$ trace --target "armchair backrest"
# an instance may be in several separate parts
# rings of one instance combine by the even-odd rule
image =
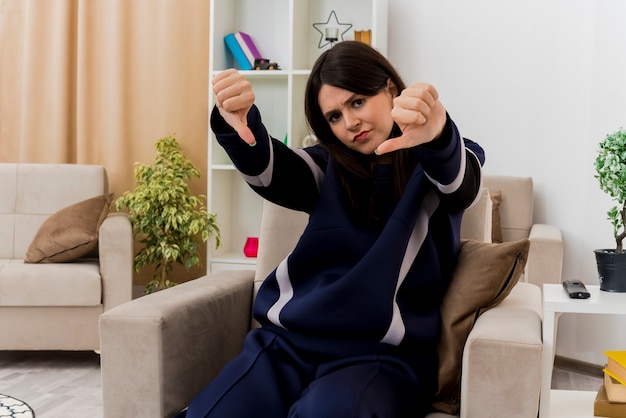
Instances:
[[[257,289],[269,274],[287,255],[295,246],[305,228],[308,221],[308,214],[279,206],[264,199],[263,205],[259,238],[259,244],[255,277],[255,295]]]
[[[283,208],[264,199],[259,237],[259,245],[255,278],[255,291],[267,276],[287,255],[295,246],[307,223],[309,216],[305,213]],[[488,193],[485,188],[481,194],[464,223],[462,237],[478,239],[486,238],[488,228],[491,233],[491,201]]]
[[[474,206],[467,211],[463,221],[462,232],[462,237],[490,241],[490,237],[492,214],[492,204],[488,191],[500,191],[503,197],[499,210],[503,241],[510,241],[528,237],[532,225],[533,207],[533,194],[532,179],[528,177],[498,176],[484,176],[483,181],[484,189]],[[255,278],[255,292],[267,276],[287,255],[294,248],[308,221],[308,214],[281,207],[268,201],[264,201],[259,238],[259,245]]]
[[[483,185],[488,188],[492,195],[497,192],[501,193],[502,201],[499,206],[498,214],[499,213],[501,233],[503,242],[519,240],[519,239],[528,238],[533,222],[533,211],[534,199],[533,182],[531,177],[499,176],[484,176]]]

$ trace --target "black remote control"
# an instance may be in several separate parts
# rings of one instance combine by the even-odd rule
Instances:
[[[565,280],[563,283],[563,287],[568,294],[570,298],[581,299],[586,299],[590,297],[590,294],[585,286],[581,281],[575,280]]]

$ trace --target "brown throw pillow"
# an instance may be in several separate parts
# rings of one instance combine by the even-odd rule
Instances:
[[[25,263],[48,263],[72,261],[87,254],[97,246],[98,230],[108,213],[110,204],[113,194],[108,194],[85,200],[62,209],[49,217],[40,227],[27,251],[25,259]]]
[[[457,263],[449,288],[443,298],[441,309],[442,323],[442,333],[438,344],[439,366],[439,385],[433,406],[435,410],[454,415],[458,414],[460,406],[461,367],[464,346],[467,338],[477,319],[483,312],[496,306],[507,297],[522,275],[525,266],[530,244],[528,238],[517,241],[502,243],[487,243],[471,240],[462,241]]]
[[[502,194],[500,190],[490,191],[490,195],[492,202],[492,242],[497,243],[503,243],[502,234],[501,223],[500,210],[500,206],[502,202]]]

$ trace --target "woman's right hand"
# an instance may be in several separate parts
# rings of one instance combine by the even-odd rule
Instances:
[[[247,124],[247,115],[255,100],[255,96],[253,92],[251,83],[235,69],[228,69],[216,75],[212,81],[213,89],[216,96],[216,103],[219,112],[224,119],[238,134],[246,143],[253,145],[257,142]]]

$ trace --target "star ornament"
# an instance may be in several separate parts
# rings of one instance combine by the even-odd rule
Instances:
[[[327,33],[332,33],[334,28],[339,35],[340,41],[343,40],[343,35],[347,32],[352,28],[352,24],[344,23],[340,23],[334,10],[330,14],[327,21],[324,23],[314,23],[313,26],[320,34],[320,39],[318,44],[318,48],[322,49],[327,45],[339,40],[339,39],[333,39],[328,36],[327,37]]]

